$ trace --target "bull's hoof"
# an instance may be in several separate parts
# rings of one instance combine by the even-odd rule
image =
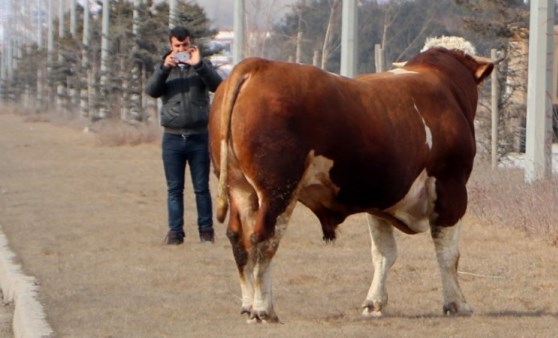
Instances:
[[[362,316],[366,318],[381,318],[383,315],[384,314],[380,311],[375,311],[369,308],[364,308],[362,312]]]
[[[246,314],[250,316],[252,308],[251,306],[246,306],[248,307],[243,306],[241,309],[241,310],[240,314],[242,315]]]
[[[362,307],[363,307],[362,316],[366,318],[379,318],[383,316],[383,311],[382,313],[383,306],[381,302],[377,301],[365,301],[365,302]]]
[[[473,309],[468,304],[464,302],[460,303],[454,302],[450,302],[452,303],[445,304],[443,307],[443,311],[444,315],[453,316],[471,316],[473,312]]]
[[[278,323],[279,321],[278,317],[273,313],[269,314],[265,311],[252,311],[248,320],[247,321],[248,324],[263,323],[263,324],[270,323]]]

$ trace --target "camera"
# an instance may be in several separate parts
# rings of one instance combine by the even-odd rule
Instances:
[[[177,52],[174,56],[175,59],[179,61],[178,62],[182,63],[186,63],[190,58],[190,57],[189,53],[185,52]]]

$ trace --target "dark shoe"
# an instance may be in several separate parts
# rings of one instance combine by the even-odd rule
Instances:
[[[203,242],[209,242],[214,243],[214,231],[212,230],[210,231],[208,231],[200,232],[200,241]]]
[[[184,241],[184,236],[185,236],[184,232],[177,231],[173,230],[169,230],[169,231],[166,236],[165,240],[165,244],[170,245],[179,245],[183,243]]]

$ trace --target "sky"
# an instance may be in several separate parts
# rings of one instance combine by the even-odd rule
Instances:
[[[278,20],[289,10],[289,6],[297,2],[297,0],[245,0],[246,12],[260,18],[263,25],[271,23]],[[213,23],[213,27],[219,29],[232,29],[234,14],[234,6],[235,0],[197,0],[198,4],[203,7]],[[4,28],[9,10],[9,3],[12,0],[0,0],[0,42],[4,41]],[[47,0],[19,0],[18,4],[31,8],[36,7],[36,1],[47,3]],[[87,0],[77,0],[82,6]],[[56,9],[59,0],[53,0]],[[93,5],[95,1],[88,0]],[[57,14],[57,8],[54,13]],[[11,8],[12,11],[16,9]]]

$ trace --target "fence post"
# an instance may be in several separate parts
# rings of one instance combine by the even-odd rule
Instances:
[[[320,55],[318,50],[314,50],[313,57],[313,65],[317,67],[319,67],[319,59]]]
[[[384,51],[380,44],[375,44],[375,64],[376,72],[382,72],[385,70]]]

